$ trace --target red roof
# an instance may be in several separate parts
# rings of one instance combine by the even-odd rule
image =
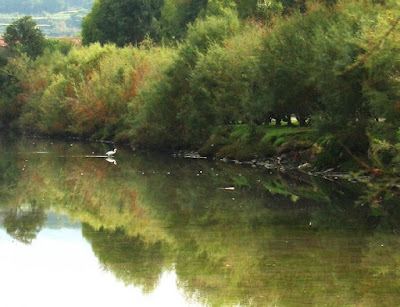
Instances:
[[[4,40],[5,39],[0,38],[0,47],[3,47],[7,46],[7,45]]]

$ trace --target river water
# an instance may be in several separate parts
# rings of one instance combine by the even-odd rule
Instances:
[[[0,161],[0,306],[20,306],[314,306],[398,306],[400,302],[400,211],[396,205],[380,203],[373,205],[357,202],[365,187],[344,180],[327,180],[294,173],[226,163],[209,159],[185,159],[164,155],[137,153],[119,147],[114,161],[105,159],[104,152],[113,148],[107,145],[32,139],[22,139],[15,141],[1,141],[2,157]]]

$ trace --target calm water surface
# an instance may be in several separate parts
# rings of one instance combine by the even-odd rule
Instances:
[[[400,203],[356,204],[364,187],[345,181],[329,181],[303,175],[229,164],[208,160],[177,159],[167,155],[140,154],[120,148],[113,161],[108,161],[101,155],[112,148],[102,144],[88,144],[25,139],[11,142],[0,141],[2,153],[0,164],[0,306],[283,306],[339,306],[400,306]]]

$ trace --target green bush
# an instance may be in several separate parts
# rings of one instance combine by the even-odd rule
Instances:
[[[259,65],[259,51],[262,33],[261,29],[246,27],[243,31],[226,41],[224,45],[213,45],[206,54],[200,56],[196,66],[193,70],[189,78],[191,103],[186,103],[180,111],[181,116],[185,126],[190,133],[187,138],[195,138],[201,141],[208,137],[215,126],[237,123],[248,123],[253,121],[261,114],[267,111],[263,105],[258,99],[258,94],[260,74]]]
[[[23,108],[23,113],[19,121],[19,125],[23,130],[53,135],[69,135],[99,139],[112,139],[121,133],[120,139],[126,139],[129,125],[128,106],[137,95],[142,87],[146,87],[149,82],[147,78],[150,74],[153,78],[158,72],[157,65],[170,55],[168,50],[160,48],[150,50],[127,47],[121,49],[111,45],[103,46],[94,44],[88,47],[73,47],[66,57],[57,51],[49,53],[33,62],[14,64],[18,67],[19,78],[25,86],[23,97],[26,101]],[[26,65],[31,68],[27,71],[22,67]]]
[[[194,143],[198,145],[199,135],[190,131],[192,127],[186,126],[186,110],[191,110],[194,103],[190,85],[190,78],[202,54],[206,54],[209,48],[215,45],[221,45],[239,29],[239,20],[234,12],[226,10],[225,15],[217,17],[213,16],[207,17],[203,20],[198,20],[190,27],[186,40],[179,48],[176,55],[159,82],[155,82],[151,88],[144,89],[138,97],[139,101],[133,104],[138,106],[131,115],[133,118],[132,136],[135,143],[139,145],[156,148],[169,148],[189,146]],[[206,127],[199,127],[200,131]]]

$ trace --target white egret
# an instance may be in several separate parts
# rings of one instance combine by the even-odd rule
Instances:
[[[106,155],[110,157],[114,155],[116,153],[117,149],[115,147],[113,151],[110,151],[106,152]]]

